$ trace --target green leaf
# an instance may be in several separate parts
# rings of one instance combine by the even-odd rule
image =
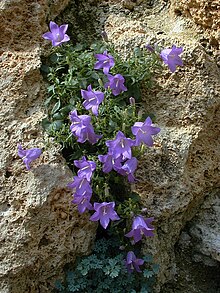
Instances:
[[[154,276],[154,272],[149,270],[145,269],[143,272],[144,277],[149,278],[153,276]]]
[[[65,289],[65,288],[62,284],[60,280],[56,280],[54,285],[57,290],[61,291]]]
[[[92,72],[91,77],[96,80],[98,80],[100,78],[99,74],[95,73],[97,72]]]
[[[61,120],[56,120],[58,121],[54,121],[51,123],[50,124],[48,128],[49,131],[57,131],[61,129],[63,125],[63,121]]]
[[[155,274],[157,274],[159,271],[160,265],[158,264],[154,264],[153,263],[152,268]]]
[[[143,258],[145,262],[152,262],[153,261],[153,257],[150,255],[145,255]]]
[[[63,118],[64,117],[60,114],[62,113],[55,113],[53,116],[53,120],[62,120]]]
[[[50,72],[49,68],[50,67],[44,64],[42,65],[41,66],[40,70],[45,73],[48,74]]]
[[[64,116],[67,116],[73,108],[74,107],[70,104],[66,106],[62,108],[61,108],[59,112]]]
[[[41,123],[44,130],[48,130],[50,126],[51,122],[47,119],[49,118],[44,118]]]
[[[57,113],[56,112],[60,109],[61,103],[60,98],[55,104],[53,107],[52,112],[51,110],[51,114]]]

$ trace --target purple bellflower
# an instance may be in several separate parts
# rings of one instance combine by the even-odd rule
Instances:
[[[121,160],[122,162],[121,156],[116,159],[114,158],[112,154],[109,153],[105,155],[98,155],[98,157],[99,161],[103,163],[103,166],[102,171],[105,173],[109,173],[113,168],[116,171],[121,168]]]
[[[153,52],[155,52],[155,50],[150,43],[147,43],[145,46],[146,49],[152,53]]]
[[[132,156],[131,151],[131,147],[134,146],[135,141],[129,138],[126,138],[124,134],[120,131],[118,131],[118,132],[115,139],[106,141],[106,144],[109,149],[109,153],[111,153],[115,159],[119,158],[121,155],[123,160],[127,159],[131,159]]]
[[[42,150],[38,148],[34,148],[25,150],[22,148],[21,144],[18,144],[18,155],[23,161],[26,166],[27,170],[30,170],[30,163],[36,159],[41,155],[42,151]]]
[[[44,39],[52,41],[52,46],[57,46],[61,44],[70,40],[69,36],[66,33],[66,32],[68,28],[68,24],[66,24],[59,26],[54,22],[50,21],[49,27],[50,25],[50,30],[51,32],[44,33],[42,36]]]
[[[78,142],[83,143],[87,140],[92,144],[96,143],[102,136],[103,135],[96,135],[94,131],[94,129],[90,122],[91,122],[91,117],[88,115],[77,115],[77,111],[75,110],[71,112],[69,116],[72,123],[70,127],[72,134],[76,136]]]
[[[126,91],[127,91],[127,89],[124,85],[125,80],[123,76],[119,74],[113,75],[108,74],[107,76],[109,81],[105,84],[105,88],[111,87],[109,88],[112,90],[112,94],[115,96],[119,95],[121,92]]]
[[[102,136],[103,135],[99,135],[95,134],[94,129],[92,125],[89,125],[87,128],[83,129],[82,130],[79,136],[78,137],[77,141],[81,143],[83,143],[87,140],[92,144],[98,143],[97,142]]]
[[[105,42],[108,42],[108,36],[106,32],[107,31],[102,31],[101,34],[102,37]]]
[[[85,178],[86,178],[89,183],[90,181],[92,176],[92,172],[96,169],[96,163],[93,161],[87,161],[84,155],[82,158],[82,160],[74,160],[74,164],[78,169],[79,167],[78,173],[78,177]]]
[[[159,133],[160,132],[160,128],[156,127],[153,126],[152,121],[150,117],[146,117],[148,118],[144,121],[146,122],[136,122],[131,128],[133,135],[137,136],[136,137],[135,145],[138,146],[143,142],[145,144],[151,147],[152,145],[153,147],[153,142],[152,135],[155,135]]]
[[[81,131],[89,126],[91,121],[91,117],[88,115],[78,115],[76,110],[70,112],[69,116],[70,120],[72,123],[70,127],[71,132],[77,136],[79,136]]]
[[[176,68],[177,65],[182,66],[183,66],[183,63],[180,57],[178,56],[183,52],[183,48],[181,47],[176,47],[174,44],[170,50],[170,48],[162,50],[160,56],[164,62],[166,64],[167,64],[171,72],[175,72]]]
[[[137,272],[141,272],[140,268],[139,267],[139,266],[144,264],[144,260],[142,259],[138,259],[135,255],[133,251],[129,251],[127,254],[127,256],[126,263],[125,263],[128,270],[128,272],[132,273],[135,269]]]
[[[143,235],[144,235],[147,237],[155,236],[154,235],[152,231],[155,230],[151,224],[151,222],[155,219],[153,218],[146,218],[146,219],[142,216],[139,215],[139,216],[134,217],[133,223],[132,226],[132,230],[128,233],[124,235],[127,237],[133,237],[135,243],[141,240]]]
[[[112,68],[115,64],[114,59],[112,55],[107,54],[107,51],[104,51],[103,54],[95,54],[96,59],[97,57],[98,63],[97,61],[94,67],[94,69],[103,69],[104,74],[108,74],[111,67]]]
[[[135,106],[135,98],[131,97],[130,96],[129,101],[131,106]]]
[[[137,167],[138,162],[136,158],[134,157],[130,158],[132,159],[128,159],[120,169],[117,169],[117,172],[122,175],[124,176],[128,176],[128,181],[132,183],[136,181],[135,180],[134,173]]]
[[[108,202],[105,202],[101,203],[94,203],[94,210],[96,211],[90,218],[91,221],[96,221],[100,220],[100,223],[104,229],[106,229],[111,219],[113,221],[115,220],[119,220],[120,218],[117,214],[114,209],[115,205],[115,202],[111,202],[107,203]]]
[[[81,213],[81,214],[85,212],[87,210],[85,209],[92,210],[93,210],[93,207],[91,203],[90,202],[91,196],[92,195],[86,192],[80,196],[76,194],[74,196],[74,200],[73,198],[72,203],[77,204],[79,213]]]
[[[84,106],[86,110],[89,110],[91,108],[93,114],[97,116],[98,116],[98,109],[99,105],[104,99],[104,93],[103,93],[100,91],[93,91],[91,86],[90,84],[87,88],[87,92],[86,90],[81,90],[81,93],[82,97],[86,100],[83,102],[83,106]]]
[[[86,194],[87,195],[91,195],[92,193],[92,189],[90,185],[88,180],[86,178],[77,176],[74,176],[74,180],[72,182],[68,183],[67,187],[72,188],[70,189],[75,189],[75,196],[81,196]]]

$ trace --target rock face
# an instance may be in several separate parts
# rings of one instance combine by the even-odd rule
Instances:
[[[189,233],[192,238],[196,240],[195,243],[194,249],[197,254],[197,258],[199,258],[199,261],[203,262],[208,265],[210,264],[209,258],[210,259],[220,262],[220,230],[219,232],[220,227],[219,223],[220,223],[220,192],[215,192],[212,194],[208,195],[204,202],[201,206],[200,210],[193,219],[190,223]],[[217,262],[211,262],[214,266]]]
[[[218,30],[220,26],[219,11],[220,5],[218,0],[207,1],[205,0],[172,0],[171,2],[176,13],[179,13],[191,18],[192,18],[195,23],[200,25],[204,27],[205,28],[210,28],[214,30]]]
[[[160,272],[158,278],[158,284],[164,283],[175,275],[176,271],[174,246],[178,239],[181,231],[184,227],[196,214],[200,209],[206,195],[219,187],[220,169],[220,140],[219,136],[220,122],[220,74],[215,57],[217,53],[215,45],[211,50],[203,46],[202,37],[209,32],[204,32],[190,20],[174,14],[175,2],[169,8],[162,0],[150,6],[145,2],[135,8],[129,18],[126,15],[127,11],[119,8],[120,13],[110,13],[106,18],[106,24],[105,28],[110,38],[121,51],[126,53],[130,48],[138,45],[142,46],[150,39],[169,47],[173,44],[184,46],[183,61],[185,65],[172,74],[166,68],[156,76],[156,86],[151,89],[144,89],[143,94],[144,104],[147,111],[156,115],[157,123],[162,130],[154,147],[147,152],[142,160],[138,174],[139,184],[135,185],[143,200],[143,205],[147,208],[150,215],[156,218],[156,234],[154,238],[146,241],[145,252],[151,252],[155,257],[155,261],[160,264]],[[201,245],[208,255],[216,254],[219,233],[215,227],[212,234],[218,233],[214,242],[214,238],[207,243],[208,231],[204,235],[206,239],[201,240]],[[219,223],[219,213],[218,208],[212,222]],[[197,228],[204,215],[201,210],[197,225],[195,217],[195,226]],[[217,21],[217,14],[213,22]],[[203,229],[204,233],[206,225]]]
[[[192,220],[188,234],[198,240],[197,250],[219,262],[219,193],[214,191],[219,190],[220,166],[220,91],[218,59],[219,35],[217,30],[219,21],[217,12],[218,1],[166,1],[113,1],[76,1],[72,3],[78,14],[74,16],[70,7],[61,14],[63,20],[77,27],[77,19],[85,20],[91,12],[91,24],[85,23],[86,31],[82,31],[79,24],[80,40],[86,37],[105,29],[109,38],[124,55],[134,46],[143,46],[147,41],[158,42],[168,47],[174,44],[184,47],[183,60],[185,65],[172,74],[165,68],[157,74],[155,87],[143,90],[143,107],[156,115],[157,123],[162,130],[155,143],[155,147],[148,150],[143,158],[137,175],[140,181],[135,187],[142,197],[143,203],[150,215],[155,217],[156,237],[146,240],[144,249],[147,253],[151,252],[160,266],[157,291],[163,283],[172,278],[176,271],[174,246],[186,224]],[[75,258],[77,254],[87,254],[95,232],[95,225],[89,222],[87,216],[79,216],[75,208],[69,205],[72,196],[66,189],[66,184],[71,181],[72,174],[65,165],[65,160],[58,154],[59,148],[50,141],[42,143],[47,139],[41,130],[39,123],[44,116],[43,101],[45,93],[42,78],[40,74],[40,45],[45,44],[40,35],[48,30],[47,23],[59,14],[70,1],[51,1],[49,7],[46,1],[5,0],[0,3],[1,31],[1,83],[1,136],[0,147],[1,199],[0,208],[1,224],[0,253],[2,260],[0,264],[0,289],[1,293],[50,292],[50,280],[59,273],[64,265]],[[25,148],[44,147],[44,154],[33,163],[31,171],[27,172],[16,151],[19,140]],[[129,2],[134,2],[131,9],[126,9]],[[84,18],[83,13],[89,14]]]
[[[1,104],[0,125],[1,131],[0,150],[0,179],[1,183],[0,216],[0,289],[0,293],[51,292],[53,283],[53,278],[59,274],[65,264],[75,259],[76,255],[88,253],[95,234],[95,225],[88,220],[88,216],[79,216],[78,211],[70,204],[71,194],[66,188],[66,184],[72,180],[72,175],[70,171],[65,165],[65,161],[59,154],[59,149],[42,132],[40,125],[41,120],[45,116],[43,102],[45,91],[43,82],[40,72],[40,44],[44,43],[41,35],[48,30],[46,22],[47,16],[54,17],[67,5],[68,1],[54,1],[49,8],[47,1],[12,1],[1,1],[0,5],[1,41],[1,59],[0,72]],[[24,148],[40,147],[44,149],[43,155],[32,164],[31,170],[27,172],[23,163],[17,154],[17,144],[19,140]]]

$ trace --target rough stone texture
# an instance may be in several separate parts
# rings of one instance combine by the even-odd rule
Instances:
[[[160,264],[160,272],[158,278],[158,286],[155,290],[159,290],[160,285],[173,277],[177,270],[175,263],[175,251],[174,247],[185,224],[193,218],[199,210],[207,193],[219,188],[220,168],[220,139],[219,135],[220,123],[220,78],[219,69],[215,57],[217,46],[213,46],[210,50],[200,41],[206,33],[189,19],[173,13],[173,5],[169,6],[165,1],[156,1],[151,6],[147,1],[135,7],[132,13],[122,8],[121,2],[111,7],[106,15],[105,28],[110,40],[115,44],[119,51],[125,54],[135,46],[142,46],[149,40],[156,41],[165,46],[180,45],[184,47],[184,52],[182,56],[185,66],[178,69],[174,75],[166,69],[156,75],[156,86],[152,89],[144,89],[143,93],[144,105],[147,111],[156,115],[158,124],[162,130],[156,141],[154,148],[148,150],[140,164],[138,175],[140,182],[136,187],[142,197],[144,206],[148,208],[149,215],[155,215],[156,234],[154,238],[146,241],[145,252],[151,252],[155,257],[155,261]],[[219,215],[217,210],[213,220],[218,223]],[[213,241],[207,249],[213,251],[215,245]],[[218,15],[214,14],[212,22],[218,21]]]
[[[48,15],[56,16],[64,8],[68,1],[54,1],[48,6],[47,1],[4,0],[0,4],[1,47],[0,51],[1,57],[0,74],[1,104],[0,125],[1,131],[0,150],[0,182],[1,188],[0,211],[0,227],[1,231],[0,240],[0,293],[51,292],[54,278],[59,275],[65,264],[75,259],[76,255],[89,253],[91,242],[94,238],[96,225],[88,221],[88,215],[80,216],[75,208],[70,204],[71,194],[66,188],[66,184],[72,180],[72,175],[64,160],[59,154],[59,148],[43,134],[40,125],[41,120],[45,116],[44,112],[43,103],[45,92],[43,81],[40,72],[40,44],[47,43],[41,38],[42,33],[48,30],[46,19]],[[43,155],[33,163],[31,171],[27,172],[22,161],[17,155],[17,144],[20,140],[24,148],[40,147],[44,149]]]
[[[99,7],[94,7],[99,1],[73,2],[75,15],[69,6],[61,15],[63,20],[79,30],[78,39],[91,38],[103,29],[107,31],[109,38],[124,55],[135,46],[143,46],[148,40],[157,41],[162,45],[169,46],[173,43],[184,46],[183,60],[185,65],[172,75],[165,66],[163,72],[158,72],[155,88],[143,90],[144,107],[157,116],[157,123],[162,129],[153,148],[149,149],[142,160],[138,174],[140,182],[136,187],[142,197],[144,206],[148,208],[149,214],[155,216],[156,236],[146,240],[145,251],[152,252],[160,266],[160,272],[158,278],[158,291],[161,284],[172,278],[176,271],[174,246],[185,224],[193,218],[191,234],[197,235],[198,227],[202,225],[204,239],[201,239],[198,249],[204,254],[208,254],[217,260],[219,246],[215,246],[213,241],[206,242],[209,236],[205,228],[204,218],[207,214],[207,207],[214,209],[216,199],[211,197],[199,211],[206,195],[219,188],[220,167],[220,116],[218,52],[219,40],[216,25],[219,19],[214,8],[210,18],[202,1],[143,1],[133,6],[131,10],[127,9],[125,1],[100,1]],[[79,217],[75,210],[67,210],[70,196],[65,189],[66,183],[71,180],[71,175],[62,158],[56,155],[57,149],[51,141],[46,145],[44,155],[35,162],[31,172],[27,173],[21,161],[16,154],[16,144],[20,139],[25,147],[43,146],[44,137],[39,127],[39,122],[44,115],[42,107],[43,99],[42,81],[39,70],[40,64],[40,50],[39,43],[45,44],[40,35],[47,30],[47,22],[59,13],[69,1],[54,1],[48,6],[46,1],[10,1],[1,1],[0,7],[1,29],[4,33],[1,42],[1,101],[2,105],[1,118],[1,182],[2,190],[1,208],[2,222],[1,254],[4,258],[1,264],[0,284],[2,292],[18,293],[25,292],[45,292],[49,287],[47,280],[57,274],[62,266],[76,255],[88,251],[95,227],[88,224],[87,217]],[[195,9],[190,19],[185,18],[188,4]],[[203,30],[204,16],[210,19],[207,32]],[[211,221],[218,223],[219,213],[217,208]],[[214,227],[217,234],[219,227]],[[210,33],[211,27],[214,33]]]
[[[220,10],[220,4],[218,0],[172,0],[171,2],[176,13],[184,14],[186,16],[192,18],[195,23],[200,25],[204,27],[205,28],[210,28],[214,30],[219,30],[220,26],[220,13],[219,8]]]
[[[197,260],[205,262],[208,266],[210,263],[209,259],[215,260],[220,262],[220,224],[219,226],[220,220],[220,196],[219,192],[215,192],[207,197],[201,207],[199,211],[190,223],[190,227],[189,232],[190,236],[194,239],[195,244],[194,249],[197,253]],[[214,261],[213,265],[216,263]]]

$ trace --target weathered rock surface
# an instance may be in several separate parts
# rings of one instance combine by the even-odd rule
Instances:
[[[144,3],[134,8],[134,12],[128,14],[126,10],[123,11],[119,2],[118,7],[119,13],[115,13],[116,6],[107,15],[105,25],[109,38],[121,52],[127,53],[130,49],[136,46],[142,46],[150,39],[161,43],[168,47],[174,44],[184,47],[183,59],[184,67],[178,68],[175,74],[171,74],[167,69],[157,75],[156,84],[153,89],[144,89],[143,95],[145,107],[147,111],[156,115],[158,124],[162,129],[154,148],[150,149],[145,155],[139,169],[138,176],[140,182],[136,187],[142,197],[144,206],[148,208],[149,214],[155,216],[157,230],[154,238],[146,241],[145,252],[151,252],[155,257],[155,261],[160,264],[160,272],[157,283],[163,283],[174,276],[176,272],[174,247],[185,224],[192,219],[200,208],[206,194],[219,187],[220,169],[220,140],[219,136],[220,122],[220,76],[215,57],[216,49],[215,45],[211,51],[206,49],[200,41],[203,35],[201,28],[195,25],[192,21],[174,13],[175,0],[171,8],[163,1],[157,1],[149,7],[149,3]],[[219,21],[216,13],[212,22]],[[217,222],[219,216],[215,215],[213,221]],[[215,233],[220,233],[215,229]]]
[[[190,227],[189,232],[190,236],[194,239],[195,244],[194,248],[195,252],[199,255],[197,257],[199,261],[203,262],[208,265],[211,263],[205,260],[207,259],[202,256],[206,256],[208,260],[210,258],[219,262],[220,262],[220,192],[215,192],[212,194],[208,195],[204,202],[201,206],[199,211],[190,223]],[[213,261],[213,266],[215,263]]]
[[[220,4],[218,0],[213,0],[209,1],[205,0],[172,0],[171,2],[176,12],[184,15],[188,17],[192,18],[195,23],[200,25],[204,27],[205,28],[210,28],[214,30],[219,30],[220,24],[219,14]]]
[[[157,116],[157,123],[162,129],[153,148],[149,149],[142,161],[137,175],[141,182],[135,187],[141,195],[149,214],[155,217],[156,234],[154,238],[147,239],[144,250],[153,254],[160,265],[160,272],[158,278],[158,291],[161,284],[172,278],[176,271],[174,246],[185,224],[192,220],[191,234],[198,238],[200,227],[203,233],[197,250],[219,261],[219,224],[218,200],[213,196],[208,199],[207,195],[218,189],[220,184],[220,89],[218,60],[219,38],[218,27],[219,19],[215,9],[218,5],[218,1],[175,1],[137,1],[137,5],[132,6],[132,12],[126,8],[125,1],[100,1],[100,5],[96,8],[97,1],[81,2],[73,3],[73,7],[78,10],[75,16],[70,7],[61,14],[65,22],[72,23],[72,28],[78,28],[78,39],[91,38],[102,30],[106,30],[110,39],[124,55],[135,46],[143,46],[149,40],[169,46],[173,44],[184,47],[183,60],[185,65],[172,74],[166,68],[157,74],[155,88],[143,90],[144,108]],[[64,187],[71,179],[71,174],[60,155],[55,155],[57,149],[51,142],[46,148],[44,154],[33,165],[32,171],[27,173],[21,161],[16,154],[16,144],[20,139],[25,147],[42,147],[44,138],[38,123],[44,115],[42,106],[44,94],[40,72],[40,44],[44,43],[40,35],[47,30],[47,23],[57,15],[69,1],[53,1],[50,7],[46,1],[11,1],[1,1],[0,10],[2,38],[1,58],[1,131],[0,152],[1,164],[1,254],[2,258],[0,276],[2,292],[18,293],[29,292],[43,292],[50,289],[47,281],[59,272],[62,266],[70,260],[74,260],[76,255],[88,252],[95,227],[89,223],[87,217],[78,216],[76,210],[68,206],[71,196]],[[206,230],[213,222],[212,229]],[[211,217],[209,210],[214,212]]]
[[[68,1],[54,1],[49,7],[46,1],[37,1],[13,0],[0,2],[1,49],[0,82],[1,95],[0,99],[1,103],[0,125],[1,131],[0,150],[0,183],[1,187],[0,210],[0,293],[51,292],[53,278],[59,274],[65,264],[75,259],[76,255],[89,253],[90,246],[95,234],[95,226],[88,220],[88,216],[79,216],[78,211],[70,204],[71,194],[66,188],[66,184],[72,180],[72,175],[64,160],[59,154],[59,149],[42,132],[40,125],[41,120],[45,116],[43,104],[45,92],[40,70],[41,63],[40,58],[41,51],[39,46],[45,42],[40,35],[48,30],[46,16],[55,17],[64,8]],[[27,172],[22,161],[17,155],[17,144],[19,140],[24,148],[40,147],[44,149],[43,155],[32,164],[31,171]]]

